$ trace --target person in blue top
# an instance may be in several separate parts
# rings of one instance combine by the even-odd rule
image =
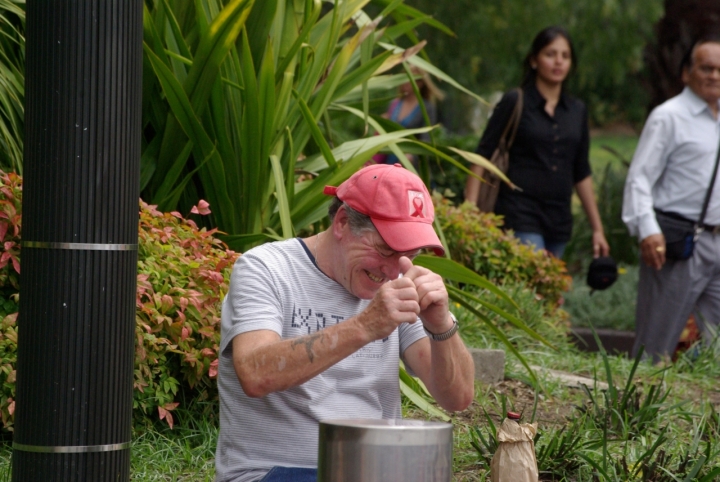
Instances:
[[[412,83],[408,82],[399,86],[399,97],[393,100],[383,117],[393,121],[408,129],[423,127],[427,125],[425,121],[420,103],[412,87]],[[437,109],[436,102],[444,99],[444,93],[435,86],[428,73],[414,67],[411,73],[422,76],[415,81],[420,92],[431,126],[437,122]],[[399,162],[398,158],[391,153],[386,155],[380,155],[375,158],[376,162],[392,165]],[[426,133],[418,137],[424,141],[429,139]],[[413,156],[408,155],[409,159],[414,162]]]

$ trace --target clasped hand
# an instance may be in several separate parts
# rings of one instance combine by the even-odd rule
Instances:
[[[386,283],[379,289],[368,306],[360,316],[366,329],[373,340],[388,337],[400,323],[414,323],[419,316],[427,329],[434,333],[442,333],[452,328],[452,322],[448,316],[448,295],[442,278],[428,269],[418,266],[414,266],[409,258],[400,256],[399,261],[401,277]]]

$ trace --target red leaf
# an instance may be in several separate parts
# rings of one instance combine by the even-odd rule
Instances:
[[[191,212],[192,213],[196,214],[207,215],[211,213],[211,211],[209,208],[209,203],[206,201],[201,199],[198,203],[198,205],[192,207]]]
[[[4,223],[0,223],[0,241],[4,240],[8,228],[8,224],[3,222]]]
[[[220,360],[216,359],[210,364],[209,373],[209,378],[213,378],[217,377],[218,373],[218,367],[219,361]]]
[[[15,270],[19,275],[20,273],[20,265],[16,257],[15,256],[11,256],[12,263]]]
[[[174,302],[173,298],[168,295],[162,295],[161,300],[161,308],[163,312],[166,312],[170,310],[173,306]]]
[[[184,340],[189,336],[189,331],[187,327],[183,327],[181,333],[181,340],[185,341]]]
[[[12,415],[14,414],[15,406],[15,401],[11,401],[8,407],[8,411],[10,415]],[[8,400],[12,400],[10,397]]]

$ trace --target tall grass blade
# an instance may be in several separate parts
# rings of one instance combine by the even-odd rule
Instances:
[[[278,158],[274,155],[270,156],[270,157],[275,183],[275,192],[278,202],[278,208],[280,216],[282,229],[284,238],[288,239],[294,236],[293,226],[291,220],[287,197],[285,190],[285,185],[282,167]]]

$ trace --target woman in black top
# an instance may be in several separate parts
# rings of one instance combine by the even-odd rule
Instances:
[[[571,202],[572,190],[574,185],[586,213],[593,231],[592,239],[594,256],[608,256],[609,250],[595,200],[588,157],[589,149],[589,137],[586,106],[563,91],[563,83],[575,61],[571,41],[567,32],[559,27],[548,27],[537,35],[525,60],[525,76],[522,87],[523,95],[522,113],[515,140],[510,150],[510,158],[507,177],[523,191],[513,190],[502,183],[494,212],[504,216],[505,226],[524,242],[545,250],[560,258],[571,235],[572,225]],[[497,146],[518,99],[517,89],[505,94],[493,112],[476,152],[489,160]],[[466,201],[477,203],[480,181],[471,175],[466,183]],[[480,175],[484,171],[478,166],[473,166],[473,171]]]

